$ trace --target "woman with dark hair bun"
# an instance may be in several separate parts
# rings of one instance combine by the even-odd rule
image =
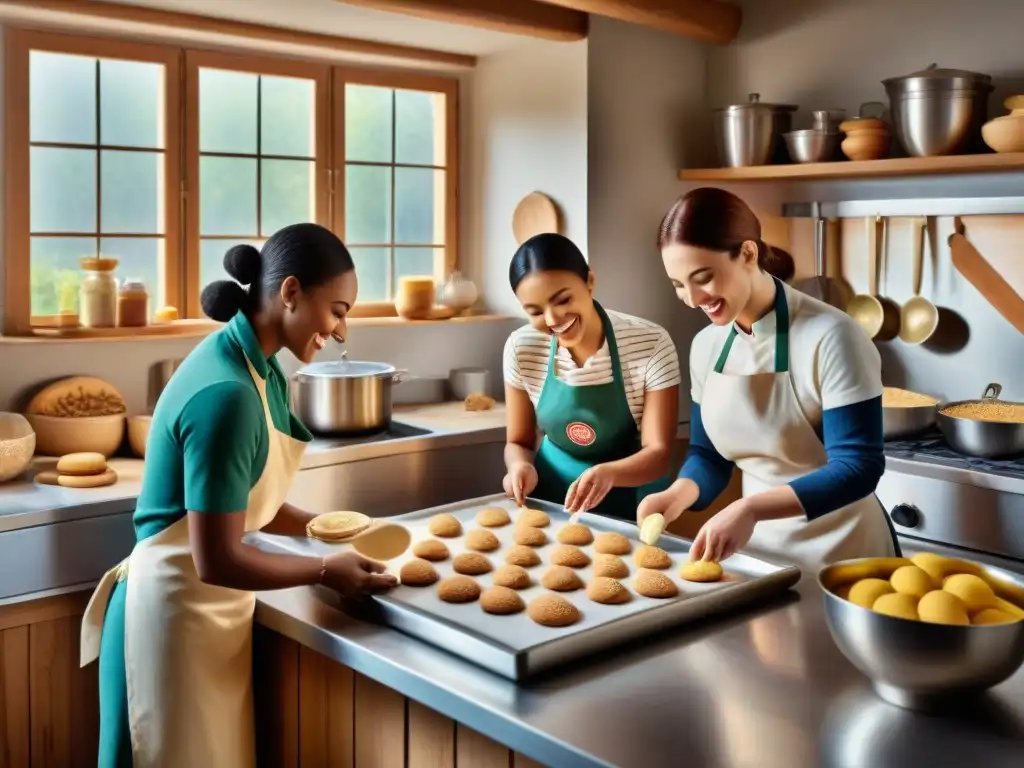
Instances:
[[[161,395],[151,422],[141,492],[134,517],[137,542],[129,558],[102,578],[82,621],[82,663],[99,658],[100,734],[99,766],[159,766],[165,768],[255,765],[251,692],[251,627],[256,591],[322,583],[347,595],[392,586],[395,578],[383,574],[383,566],[350,551],[323,558],[268,554],[243,542],[244,533],[255,530],[302,536],[312,515],[284,502],[311,434],[289,411],[286,378],[274,356],[284,347],[306,363],[333,337],[344,336],[346,315],[356,300],[357,284],[352,257],[332,232],[311,223],[284,227],[266,241],[261,251],[249,245],[234,246],[225,254],[224,267],[235,281],[216,281],[202,292],[202,306],[209,317],[227,324],[200,344],[185,360]]]
[[[524,242],[512,258],[509,270],[510,285],[529,318],[529,324],[515,331],[507,341],[504,353],[504,372],[508,417],[504,490],[521,505],[529,495],[563,505],[568,512],[587,511],[630,520],[635,518],[638,499],[667,486],[670,455],[677,431],[679,371],[676,350],[667,332],[651,322],[603,308],[593,297],[595,278],[580,250],[568,239],[558,234],[540,234]]]
[[[794,561],[811,575],[825,564],[848,558],[892,556],[900,551],[892,525],[874,493],[885,466],[883,451],[881,357],[870,340],[848,315],[784,284],[795,275],[791,256],[762,242],[759,220],[741,199],[721,189],[701,188],[680,197],[663,220],[658,239],[665,269],[680,299],[692,308],[700,308],[712,322],[695,337],[690,350],[691,399],[690,451],[678,479],[668,490],[645,499],[638,512],[638,522],[657,512],[669,523],[688,509],[703,510],[725,490],[736,467],[743,473],[743,497],[711,518],[698,533],[690,553],[694,559],[721,561],[742,548],[782,561]]]

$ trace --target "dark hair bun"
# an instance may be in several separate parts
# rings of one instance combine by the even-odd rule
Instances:
[[[201,306],[207,317],[218,322],[228,322],[233,319],[238,312],[246,309],[250,303],[250,296],[247,290],[236,282],[229,280],[220,280],[207,285],[203,290],[201,296]]]
[[[223,260],[223,265],[227,273],[243,286],[251,286],[259,280],[261,266],[261,253],[254,246],[247,244],[234,245],[227,251]]]
[[[764,271],[783,282],[788,282],[795,276],[795,263],[793,257],[786,251],[766,244],[762,242],[759,250],[758,265]]]

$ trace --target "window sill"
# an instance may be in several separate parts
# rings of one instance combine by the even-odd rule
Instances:
[[[30,336],[0,336],[0,344],[43,344],[61,342],[99,342],[202,338],[221,328],[221,323],[205,320],[183,320],[137,328],[74,329],[46,328],[35,328]],[[440,320],[408,320],[398,317],[364,317],[350,318],[347,323],[351,327],[392,327],[460,325],[511,320],[513,316],[496,314],[475,314]]]

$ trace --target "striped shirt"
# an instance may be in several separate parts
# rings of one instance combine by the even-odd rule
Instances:
[[[662,327],[643,319],[607,309],[617,345],[628,403],[634,419],[639,426],[643,412],[645,392],[669,388],[681,384],[677,352],[670,336]],[[514,331],[506,342],[503,358],[504,380],[509,386],[525,390],[536,408],[548,370],[548,361],[551,337],[526,324]],[[588,386],[606,384],[613,380],[611,358],[606,340],[595,355],[578,366],[564,347],[558,346],[556,354],[556,377],[570,386]]]

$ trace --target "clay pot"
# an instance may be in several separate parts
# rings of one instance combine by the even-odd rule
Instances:
[[[1024,95],[1015,95],[1007,98],[1003,103],[1004,107],[1010,110],[1010,114],[998,117],[984,124],[981,130],[983,139],[988,146],[998,153],[1024,152]]]

